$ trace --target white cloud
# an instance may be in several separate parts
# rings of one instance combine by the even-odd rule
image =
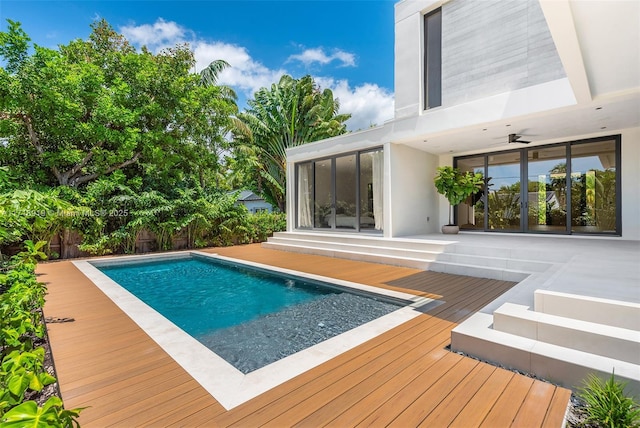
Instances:
[[[262,87],[268,87],[273,83],[277,82],[286,71],[282,69],[273,70],[268,68],[258,61],[254,60],[249,54],[246,48],[222,42],[210,42],[198,41],[191,44],[193,49],[196,60],[196,70],[201,70],[210,64],[213,60],[222,59],[228,62],[231,65],[220,74],[218,82],[225,85],[231,86],[243,92],[248,96],[252,97],[255,92]]]
[[[331,54],[327,54],[323,48],[319,47],[320,48],[313,48],[304,50],[301,54],[291,55],[288,59],[289,62],[294,60],[302,62],[305,66],[309,66],[314,63],[318,63],[324,65],[334,61],[339,61],[341,66],[355,66],[355,55],[335,48]]]
[[[214,60],[223,59],[231,65],[220,74],[218,82],[232,87],[247,98],[252,98],[254,93],[262,87],[269,87],[278,81],[283,74],[292,74],[283,68],[271,69],[251,56],[245,47],[218,41],[210,41],[197,38],[193,32],[172,21],[166,21],[160,18],[153,24],[121,26],[120,30],[133,45],[144,45],[156,52],[166,47],[173,46],[177,43],[189,43],[196,60],[196,71],[202,70]],[[340,102],[340,112],[353,114],[347,123],[349,130],[367,129],[372,125],[380,125],[393,117],[393,93],[375,84],[367,83],[353,87],[346,80],[329,77],[314,77],[316,83],[322,87],[331,89]],[[291,56],[287,61],[296,60],[308,65],[315,63],[326,64],[336,60],[344,66],[355,66],[355,55],[341,50],[335,50],[329,55],[321,48],[306,50],[298,55]]]
[[[164,47],[173,45],[184,42],[187,36],[191,33],[183,27],[172,21],[168,22],[159,17],[154,24],[132,25],[124,26],[120,28],[123,35],[132,43],[138,45],[144,45],[154,50],[159,50]]]
[[[336,80],[332,78],[320,77],[316,77],[315,80],[322,88],[328,88],[332,90],[334,95],[340,101],[340,113],[351,113],[352,117],[347,122],[348,129],[353,131],[362,129],[366,129],[373,125],[381,125],[386,121],[393,118],[394,110],[394,100],[393,93],[375,84],[367,83],[352,88],[347,80]]]

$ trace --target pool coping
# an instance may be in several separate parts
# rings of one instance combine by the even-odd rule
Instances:
[[[198,251],[181,251],[161,254],[122,256],[72,262],[82,273],[106,295],[226,409],[231,409],[379,335],[416,317],[422,313],[417,309],[435,301],[425,297],[277,267]],[[155,260],[188,258],[192,255],[226,261],[266,270],[334,284],[343,287],[413,302],[388,314],[247,374],[243,373],[171,322],[100,271],[95,265],[118,264],[143,260]]]

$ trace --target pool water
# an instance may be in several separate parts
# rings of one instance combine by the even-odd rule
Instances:
[[[287,277],[281,277],[236,265],[215,262],[193,258],[175,260],[133,263],[117,266],[104,266],[98,267],[102,272],[192,336],[197,336],[217,330],[241,324],[267,314],[277,312],[286,307],[313,300],[323,295],[336,293],[336,291]]]
[[[192,256],[187,258],[113,265],[96,265],[99,270],[242,372],[246,374],[392,312],[408,303],[369,295],[354,294],[341,287],[200,256]]]

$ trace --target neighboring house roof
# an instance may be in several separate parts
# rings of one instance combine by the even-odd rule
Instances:
[[[238,194],[237,200],[240,201],[246,202],[247,201],[263,201],[264,199],[250,190],[244,190],[239,193]],[[235,193],[238,191],[233,191],[229,193]]]

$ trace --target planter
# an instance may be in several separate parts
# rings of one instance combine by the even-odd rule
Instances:
[[[441,230],[443,234],[458,234],[459,232],[459,226],[455,225],[443,225]]]

